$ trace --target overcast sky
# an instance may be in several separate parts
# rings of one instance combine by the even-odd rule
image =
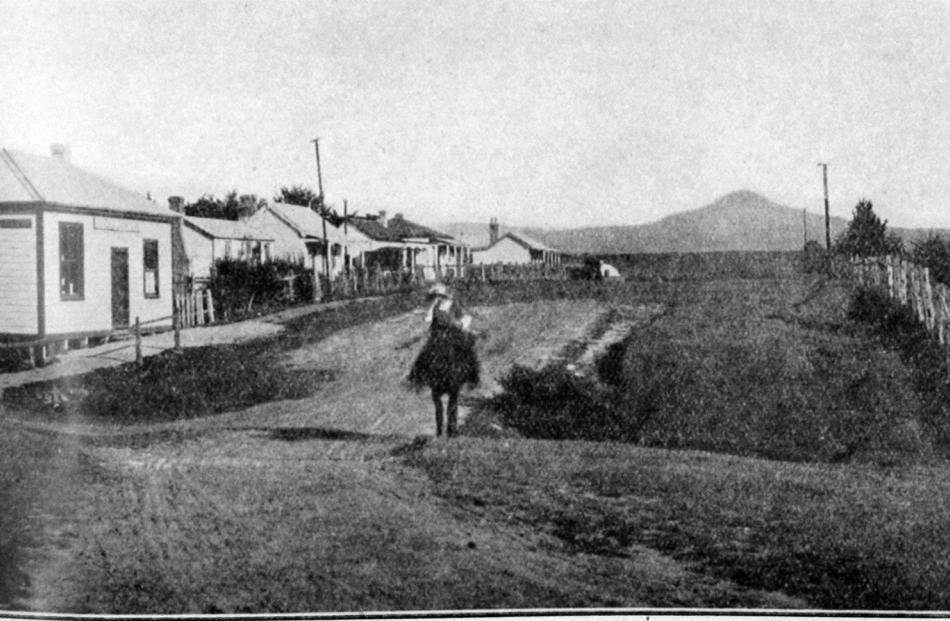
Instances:
[[[897,226],[950,226],[950,2],[765,2],[399,1],[77,2],[0,0],[0,146],[46,154],[52,141],[70,144],[74,162],[163,201],[169,195],[222,194],[232,188],[269,197],[282,185],[317,183],[312,138],[320,136],[325,191],[330,201],[362,211],[385,209],[427,222],[459,220],[562,227],[601,224],[638,224],[706,204],[725,192],[748,187],[789,206],[822,210],[820,161],[829,162],[832,213],[848,217],[858,198],[870,197],[880,215]]]

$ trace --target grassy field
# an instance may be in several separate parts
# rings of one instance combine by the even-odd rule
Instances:
[[[578,383],[578,409],[594,405],[611,425],[598,428],[600,441],[531,439],[482,401],[454,441],[432,440],[428,399],[399,388],[421,332],[414,314],[422,299],[407,295],[336,315],[301,320],[284,335],[239,347],[197,352],[134,375],[101,374],[85,388],[121,381],[124,414],[105,417],[110,434],[75,430],[103,415],[98,406],[49,409],[19,395],[18,410],[0,417],[0,600],[23,608],[76,612],[258,612],[552,607],[715,607],[933,610],[950,608],[950,481],[934,383],[922,375],[920,347],[853,311],[854,292],[846,284],[797,274],[793,257],[729,257],[693,270],[694,257],[657,257],[624,283],[562,282],[491,286],[473,283],[461,291],[492,332],[479,353],[493,375],[535,355],[530,346],[580,353],[588,336],[620,309],[660,302],[665,312],[642,323],[600,363],[600,375]],[[163,409],[168,396],[150,385],[174,380],[192,402]],[[134,433],[114,433],[117,423],[135,423]],[[574,438],[591,432],[580,424]]]

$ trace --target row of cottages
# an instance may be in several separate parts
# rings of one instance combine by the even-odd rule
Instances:
[[[362,258],[362,265],[371,269],[421,271],[426,279],[436,279],[449,270],[460,271],[464,265],[471,262],[471,250],[469,246],[456,240],[452,236],[409,220],[399,213],[390,218],[385,210],[381,210],[378,215],[351,219],[352,225],[374,241],[375,247]]]
[[[0,337],[16,339],[67,340],[108,335],[111,331],[128,327],[135,316],[152,327],[172,327],[173,273],[175,248],[179,215],[139,194],[129,191],[71,165],[68,148],[54,145],[52,157],[43,157],[0,148]]]
[[[310,208],[284,203],[272,203],[258,210],[248,221],[249,225],[273,241],[272,256],[301,263],[320,274],[328,273],[331,278],[360,269],[391,271],[422,270],[427,278],[435,278],[441,269],[459,268],[469,260],[470,252],[467,246],[456,242],[452,237],[406,219],[400,214],[388,219],[385,211],[381,211],[378,216],[351,216],[336,224],[323,218]]]
[[[488,246],[472,249],[473,260],[474,264],[539,264],[556,265],[561,263],[563,256],[562,252],[551,247],[520,232],[508,232],[503,236],[499,237],[499,225],[497,219],[492,219],[489,225],[489,242]]]

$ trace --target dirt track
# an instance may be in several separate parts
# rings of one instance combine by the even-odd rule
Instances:
[[[420,312],[340,332],[312,346],[287,353],[287,365],[318,365],[334,371],[336,378],[309,399],[267,403],[247,410],[127,431],[63,423],[57,430],[0,418],[4,431],[31,455],[33,441],[55,457],[21,482],[27,492],[17,566],[29,579],[28,587],[0,607],[80,613],[189,613],[644,606],[658,600],[692,606],[716,602],[733,587],[697,573],[670,558],[645,548],[617,558],[567,551],[553,535],[512,519],[500,521],[436,492],[426,474],[406,463],[404,455],[425,444],[427,452],[447,450],[450,441],[433,439],[429,399],[404,388],[403,377],[425,334]],[[481,394],[495,390],[495,380],[514,363],[536,366],[598,330],[617,336],[603,320],[609,309],[594,301],[554,301],[478,309],[480,324],[491,332],[479,346],[485,381]],[[617,318],[632,328],[658,314],[660,307],[627,307]],[[742,596],[750,605],[788,607],[788,598],[752,592]],[[507,442],[464,438],[454,442]]]
[[[426,333],[421,311],[340,332],[312,346],[287,353],[286,365],[315,365],[334,371],[336,379],[308,399],[267,403],[246,410],[150,428],[152,439],[117,435],[114,428],[71,427],[73,434],[56,433],[59,459],[32,503],[29,527],[35,543],[27,548],[22,568],[30,579],[29,597],[12,603],[17,609],[114,612],[177,612],[442,608],[563,604],[585,589],[576,560],[537,551],[537,533],[471,529],[429,493],[426,481],[394,454],[418,436],[431,436],[433,427],[430,398],[407,389],[402,380]],[[480,395],[496,389],[495,380],[514,363],[538,366],[571,342],[586,336],[607,308],[594,301],[555,301],[477,309],[479,324],[490,332],[479,345],[484,380]]]

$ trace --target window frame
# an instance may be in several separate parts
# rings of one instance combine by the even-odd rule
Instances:
[[[146,299],[158,299],[161,295],[161,290],[159,277],[160,273],[160,245],[158,239],[144,238],[142,246],[143,252],[142,260],[143,270],[143,294]],[[149,291],[148,286],[148,272],[154,272],[154,291]],[[150,268],[148,264],[148,260],[150,256],[149,247],[151,244],[154,248],[154,268]]]
[[[80,301],[85,300],[85,245],[84,224],[80,222],[59,222],[59,280],[60,300],[65,301]],[[73,292],[69,292],[67,287],[69,283],[76,285]],[[72,230],[72,237],[68,232]]]

